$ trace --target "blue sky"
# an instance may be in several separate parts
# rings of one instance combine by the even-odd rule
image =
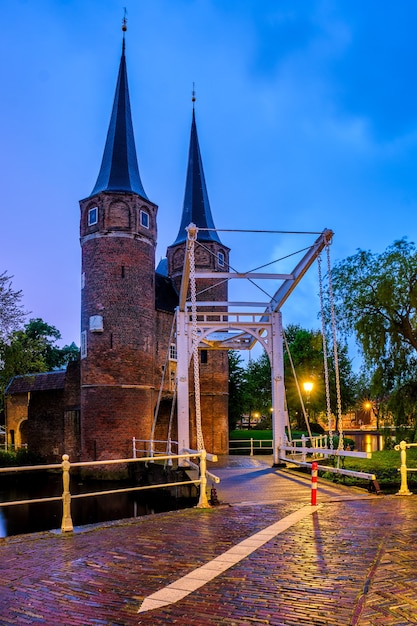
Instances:
[[[127,5],[126,53],[132,109],[140,171],[147,196],[159,206],[158,261],[177,234],[182,206],[191,118],[191,89],[195,81],[197,124],[213,217],[217,228],[310,231],[333,229],[332,260],[340,260],[363,248],[379,252],[403,236],[416,241],[417,175],[417,90],[415,77],[417,4],[414,0],[185,0],[121,0],[0,0],[2,20],[0,44],[2,95],[0,100],[2,192],[1,196],[2,236],[0,270],[13,275],[13,287],[23,290],[25,309],[60,329],[64,343],[79,342],[80,264],[78,201],[91,193],[99,170],[110,115],[120,57],[122,8]],[[303,237],[223,233],[220,238],[232,248],[232,264],[242,272],[304,246]],[[309,328],[318,326],[317,270],[312,269],[283,309],[284,325],[295,321]]]

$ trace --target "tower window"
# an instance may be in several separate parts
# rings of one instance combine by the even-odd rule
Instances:
[[[87,357],[87,331],[82,331],[81,336],[81,350],[80,348],[81,357],[82,359]]]
[[[145,211],[141,210],[140,213],[140,222],[142,227],[149,229],[149,214]]]
[[[94,225],[98,223],[98,207],[94,207],[88,210],[88,225],[90,226]]]
[[[81,277],[81,289],[84,289],[85,285],[85,272],[82,272]]]
[[[175,343],[171,343],[170,346],[169,359],[175,361],[177,360],[177,348]]]
[[[203,348],[200,352],[200,362],[203,364],[207,364],[208,360],[208,351],[204,349]]]
[[[218,252],[218,264],[220,267],[224,267],[225,263],[225,256],[223,252]]]

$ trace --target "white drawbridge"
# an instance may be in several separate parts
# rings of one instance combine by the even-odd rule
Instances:
[[[324,230],[308,248],[291,273],[286,274],[253,272],[241,273],[231,271],[219,272],[197,272],[194,263],[194,250],[197,243],[197,227],[191,223],[187,229],[188,234],[177,318],[176,336],[177,346],[177,390],[178,436],[179,449],[190,448],[189,402],[189,368],[191,360],[194,359],[194,370],[196,410],[197,449],[204,449],[204,443],[202,438],[201,417],[199,402],[198,348],[217,350],[249,350],[256,341],[260,343],[268,355],[271,366],[273,442],[274,465],[279,462],[279,457],[285,456],[285,451],[279,452],[279,448],[285,447],[287,418],[285,402],[283,339],[281,308],[300,281],[325,247],[330,245],[333,235],[331,230]],[[264,280],[279,281],[280,285],[269,302],[255,302],[235,301],[231,302],[203,301],[196,299],[196,280],[200,278],[211,278],[220,281],[243,280]],[[186,299],[190,289],[191,299]]]

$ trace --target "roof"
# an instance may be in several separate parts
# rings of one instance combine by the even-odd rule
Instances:
[[[176,239],[172,245],[176,245],[185,242],[187,239],[186,227],[191,223],[195,224],[198,228],[207,229],[214,229],[215,227],[211,212],[203,168],[202,160],[199,145],[195,117],[195,112],[193,108],[190,141],[187,174],[182,216],[179,231]],[[221,243],[216,231],[210,230],[208,231],[198,231],[197,238],[198,241],[213,241]]]
[[[171,279],[167,276],[157,272],[155,275],[155,309],[173,313],[178,305],[179,299],[178,293]]]
[[[156,269],[156,273],[161,275],[164,276],[168,276],[168,260],[165,256],[165,258],[161,258],[161,259]]]
[[[125,54],[125,43],[124,38],[113,107],[105,147],[99,175],[91,196],[103,191],[118,192],[133,192],[147,199],[140,177],[137,159],[132,120],[131,113]]]
[[[66,370],[59,370],[43,373],[36,373],[16,376],[11,379],[5,391],[5,394],[10,395],[21,393],[26,393],[36,391],[47,391],[63,389],[65,386]]]

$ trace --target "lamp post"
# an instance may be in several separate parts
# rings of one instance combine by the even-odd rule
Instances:
[[[309,413],[310,395],[313,388],[313,382],[309,381],[305,381],[303,384],[303,388],[306,394],[306,415],[308,421],[309,419]]]

